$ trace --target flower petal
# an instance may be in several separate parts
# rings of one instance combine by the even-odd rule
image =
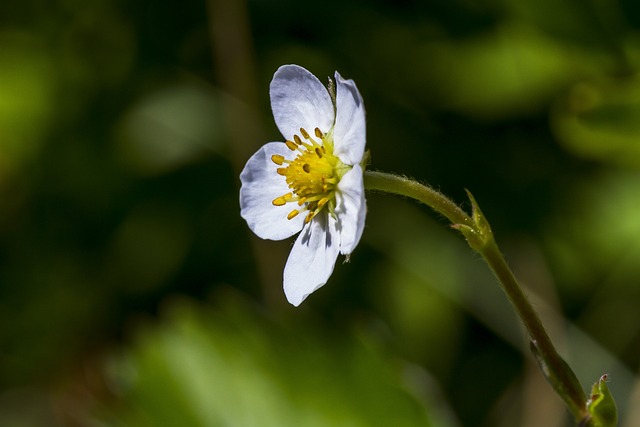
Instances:
[[[284,270],[284,289],[287,299],[292,305],[297,306],[309,295],[327,282],[333,270],[339,251],[339,238],[337,234],[335,220],[326,213],[318,215],[306,226],[298,237],[291,251]]]
[[[286,156],[290,156],[291,152],[283,142],[271,142],[263,146],[249,159],[240,176],[241,182],[240,197],[241,215],[247,222],[250,228],[255,234],[264,239],[281,240],[289,237],[301,230],[304,222],[304,214],[289,220],[286,215],[292,210],[289,206],[274,206],[272,202],[275,198],[279,197],[291,191],[287,186],[285,178],[276,172],[278,166],[271,160],[271,156],[275,154]]]
[[[350,254],[358,244],[363,232],[366,214],[366,204],[363,180],[363,172],[360,164],[355,164],[352,169],[343,176],[338,185],[338,190],[336,193],[336,204],[335,213],[338,220],[337,229],[340,235],[340,252],[346,255]]]
[[[334,132],[334,152],[345,164],[354,165],[360,163],[363,159],[366,142],[366,128],[364,104],[361,96],[353,80],[344,80],[337,71],[335,74],[336,86],[336,118]]]
[[[332,101],[327,89],[316,77],[307,70],[297,65],[284,65],[279,68],[274,75],[270,88],[271,105],[275,121],[280,131],[286,139],[291,140],[295,134],[300,134],[300,128],[305,128],[311,135],[317,126],[323,132],[328,132],[334,124],[334,109]]]

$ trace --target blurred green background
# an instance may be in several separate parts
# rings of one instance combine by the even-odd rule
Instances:
[[[329,283],[297,309],[285,303],[280,277],[292,241],[267,243],[253,236],[239,215],[238,175],[249,156],[264,142],[281,140],[270,113],[268,84],[278,65],[300,63],[323,80],[335,71],[355,80],[365,100],[372,168],[404,174],[435,186],[466,206],[465,187],[475,194],[515,272],[527,288],[553,338],[587,388],[606,372],[621,412],[621,427],[640,426],[640,7],[638,1],[572,0],[367,0],[308,2],[289,0],[132,1],[27,0],[0,5],[0,426],[487,426],[562,427],[572,423],[531,359],[520,325],[483,262],[436,215],[410,201],[371,193],[364,238],[347,265],[339,262]]]

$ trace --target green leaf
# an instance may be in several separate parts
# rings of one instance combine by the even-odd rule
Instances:
[[[606,373],[593,385],[591,395],[587,403],[587,407],[590,417],[590,419],[586,425],[590,427],[616,427],[618,422],[617,409],[614,400],[606,384],[608,377]]]

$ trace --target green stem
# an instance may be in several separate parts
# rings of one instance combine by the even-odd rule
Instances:
[[[539,363],[545,375],[555,390],[563,399],[578,422],[587,416],[586,407],[586,397],[575,374],[557,352],[539,317],[508,266],[494,239],[491,240],[480,253],[491,268],[521,319],[531,338],[531,349]]]
[[[448,198],[436,190],[428,186],[419,183],[405,177],[381,172],[369,171],[365,171],[364,176],[364,185],[367,190],[379,191],[401,195],[410,197],[425,204],[446,217],[454,224],[464,224],[470,226],[472,225],[472,220],[462,209]]]
[[[472,248],[481,254],[495,275],[531,338],[531,348],[539,363],[543,372],[555,390],[565,402],[577,421],[583,420],[587,415],[586,408],[586,396],[574,373],[564,360],[560,357],[541,322],[539,317],[508,266],[494,239],[489,225],[470,193],[473,210],[471,217],[448,198],[432,188],[404,177],[380,172],[366,171],[363,176],[366,190],[381,191],[410,197],[427,205],[450,220],[453,227],[463,234]]]

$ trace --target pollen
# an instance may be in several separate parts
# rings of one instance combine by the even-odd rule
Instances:
[[[277,154],[271,157],[272,162],[279,166],[276,171],[279,175],[283,176],[290,191],[272,201],[274,206],[283,206],[289,203],[295,203],[297,208],[287,213],[287,219],[291,220],[305,211],[305,223],[309,223],[317,214],[326,209],[333,215],[335,207],[335,196],[337,184],[342,176],[351,167],[341,162],[339,158],[333,154],[333,132],[323,133],[319,128],[315,128],[312,135],[305,128],[300,128],[300,135],[294,135],[292,140],[287,140],[285,143],[295,157],[290,160],[281,155]]]

